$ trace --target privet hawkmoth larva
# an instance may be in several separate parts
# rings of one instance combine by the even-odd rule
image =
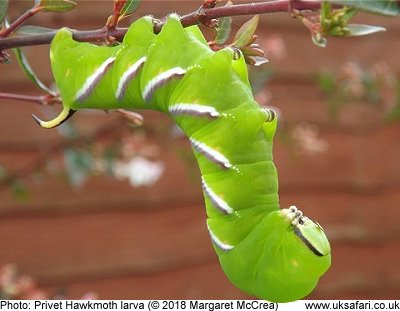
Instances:
[[[101,109],[142,108],[158,110],[169,114],[189,137],[202,174],[202,181],[208,218],[207,228],[225,274],[240,289],[257,297],[276,302],[283,302],[301,299],[312,291],[319,279],[329,267],[331,260],[329,243],[321,227],[306,217],[295,207],[279,209],[277,172],[272,157],[272,144],[277,122],[276,114],[271,110],[260,108],[253,98],[243,57],[237,57],[237,51],[227,48],[215,52],[210,49],[198,27],[183,28],[177,16],[171,15],[159,35],[154,34],[152,18],[144,17],[132,24],[120,45],[111,47],[75,42],[68,28],[59,30],[51,45],[51,64],[64,106],[62,113],[53,120],[46,122],[34,117],[42,127],[49,128],[59,125],[79,109]]]

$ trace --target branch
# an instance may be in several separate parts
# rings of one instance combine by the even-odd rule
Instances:
[[[0,99],[4,99],[22,101],[30,102],[35,103],[41,105],[46,105],[58,103],[62,103],[58,96],[53,96],[49,94],[40,96],[25,95],[9,93],[1,93],[0,91]]]
[[[181,20],[184,27],[190,26],[203,23],[212,19],[227,16],[252,15],[282,12],[288,12],[292,9],[301,10],[320,10],[321,0],[273,0],[268,2],[252,3],[228,6],[205,9],[201,9],[183,16]],[[36,45],[49,44],[55,35],[56,31],[40,34],[34,34],[27,36],[19,36],[0,39],[0,51],[11,48]],[[102,29],[83,31],[73,30],[73,36],[75,40],[84,42],[91,41],[105,40],[109,35],[121,41],[128,28],[117,28],[109,30],[102,28]],[[157,34],[165,23],[164,22],[155,23],[154,30]]]
[[[37,96],[25,95],[6,93],[0,93],[0,99],[6,99],[11,100],[24,101],[31,102],[39,104],[43,104],[43,101],[42,96]]]
[[[0,39],[0,51],[3,50],[18,47],[38,45],[50,44],[56,33],[56,31],[52,32],[48,32],[40,34],[36,34]],[[107,36],[112,36],[118,39],[122,39],[126,32],[128,28],[117,28],[113,30],[107,32],[106,28],[102,28],[102,29],[83,31],[72,30],[74,39],[78,41],[85,42],[103,40],[107,38]]]
[[[231,16],[253,15],[270,13],[285,12],[289,12],[294,9],[299,10],[310,10],[315,11],[321,8],[321,1],[311,0],[306,1],[300,0],[272,0],[274,1],[256,3],[244,4],[221,7],[219,7],[197,11],[186,15],[181,18],[182,25],[186,27],[200,23],[204,20],[209,20],[222,17]],[[156,32],[160,32],[163,22],[155,27]]]
[[[10,34],[16,29],[23,23],[28,19],[33,16],[40,11],[41,11],[42,8],[40,7],[35,7],[31,9],[30,9],[27,11],[17,19],[7,28],[4,31],[0,32],[0,37],[6,37]]]

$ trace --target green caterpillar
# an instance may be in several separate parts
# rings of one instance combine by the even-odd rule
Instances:
[[[202,182],[208,218],[207,225],[209,233],[223,270],[232,283],[244,291],[260,298],[275,302],[285,302],[300,299],[309,294],[329,267],[331,260],[329,243],[321,227],[306,217],[295,207],[279,209],[277,172],[272,157],[272,143],[277,124],[277,117],[273,110],[259,108],[253,97],[243,56],[231,48],[226,48],[216,52],[211,50],[198,27],[182,28],[177,15],[171,15],[159,34],[154,34],[152,17],[143,17],[132,24],[120,45],[111,47],[75,42],[68,28],[59,30],[51,44],[51,65],[64,105],[61,115],[50,121],[43,121],[34,116],[35,120],[44,128],[53,128],[66,120],[78,109],[96,109],[143,108],[157,110],[169,114],[182,129],[190,140],[202,174]]]

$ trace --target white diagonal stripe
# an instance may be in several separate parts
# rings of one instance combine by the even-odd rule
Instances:
[[[221,198],[216,194],[213,191],[208,185],[205,181],[203,177],[202,178],[202,184],[204,192],[205,192],[212,202],[215,207],[216,208],[221,211],[227,214],[229,214],[233,213],[233,209]]]
[[[146,57],[141,57],[140,59],[130,66],[129,67],[122,75],[119,81],[115,96],[118,100],[120,100],[124,97],[127,85],[133,79],[134,79],[138,72],[141,67],[142,67],[146,60]]]
[[[214,234],[208,224],[207,223],[207,228],[210,236],[214,244],[222,250],[225,251],[233,250],[234,246],[223,242]]]
[[[232,167],[232,165],[230,162],[224,155],[208,146],[207,145],[192,138],[190,138],[190,140],[194,149],[209,159],[209,160],[218,164],[225,168],[229,168],[228,169]]]
[[[187,71],[180,67],[175,67],[161,73],[149,81],[145,87],[142,93],[143,100],[144,99],[147,103],[151,99],[155,91],[173,78],[183,76],[186,72]]]
[[[185,114],[195,116],[205,116],[215,118],[219,116],[220,115],[219,113],[214,107],[210,106],[196,104],[182,103],[178,103],[180,104],[175,104],[169,107],[169,112],[174,116],[182,114]]]
[[[207,159],[220,165],[225,168],[230,168],[233,166],[232,165],[226,157],[221,153],[215,150],[203,143],[196,140],[192,138],[190,138],[190,142],[191,142],[194,149],[204,155]]]
[[[95,72],[87,78],[84,84],[81,88],[77,93],[75,97],[75,101],[81,102],[83,101],[92,93],[93,89],[105,73],[110,65],[115,61],[115,57],[111,57],[107,59],[95,70]]]

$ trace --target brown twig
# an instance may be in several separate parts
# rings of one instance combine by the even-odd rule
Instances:
[[[113,15],[110,16],[107,21],[106,26],[106,27],[108,30],[115,29],[118,23],[118,21],[121,15],[121,11],[125,5],[126,4],[126,0],[115,0],[114,3],[114,10]]]
[[[7,28],[6,28],[1,32],[0,33],[0,37],[6,37],[10,34],[16,29],[23,23],[28,19],[36,14],[42,10],[42,7],[33,7],[27,11],[19,17]]]
[[[6,99],[11,100],[24,101],[31,102],[42,105],[43,103],[43,96],[36,96],[26,95],[7,93],[1,93],[0,91],[0,99]]]
[[[8,38],[0,39],[0,50],[3,50],[17,47],[30,46],[38,45],[49,44],[55,35],[56,31],[48,32],[44,33],[13,37]],[[126,32],[128,28],[118,28],[108,31],[105,27],[100,29],[95,30],[81,31],[73,30],[73,36],[75,40],[83,42],[92,42],[94,41],[105,40],[109,35],[118,39],[122,39]]]
[[[181,19],[182,25],[186,27],[200,23],[199,22],[199,18],[209,20],[222,17],[231,16],[253,15],[280,12],[289,12],[293,9],[302,10],[319,10],[321,6],[321,1],[303,1],[299,0],[295,1],[291,0],[272,0],[274,1],[256,3],[244,4],[204,9],[200,11],[193,12],[182,17]],[[162,24],[157,25],[156,31],[161,30]]]
[[[28,95],[9,93],[1,93],[0,91],[0,99],[15,100],[35,103],[41,105],[48,105],[52,104],[61,103],[61,101],[59,97],[48,94],[39,96]]]
[[[209,20],[226,16],[252,15],[282,12],[288,12],[292,9],[303,10],[319,10],[321,1],[285,0],[273,0],[273,1],[243,4],[205,9],[204,8],[183,16],[180,20],[185,27],[197,24]],[[41,34],[34,34],[27,36],[19,36],[8,38],[0,38],[0,51],[3,50],[18,47],[46,44],[50,43],[56,32],[48,32]],[[106,27],[101,29],[85,31],[73,30],[73,38],[78,41],[90,41],[105,40],[109,35],[118,39],[122,39],[128,28],[117,28],[107,31]],[[158,34],[165,22],[159,22],[154,27],[155,32]]]

